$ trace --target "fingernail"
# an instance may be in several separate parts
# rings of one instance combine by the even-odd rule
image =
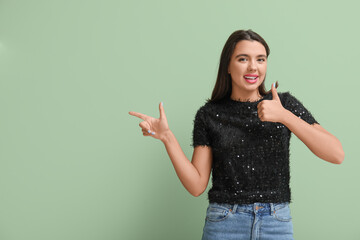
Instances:
[[[148,130],[148,134],[149,133],[152,131]]]
[[[163,106],[163,102],[161,102],[162,107]]]
[[[153,135],[155,135],[155,132],[150,133]]]
[[[276,83],[273,83],[274,89],[276,85],[274,84]]]

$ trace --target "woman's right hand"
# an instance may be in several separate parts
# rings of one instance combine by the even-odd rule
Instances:
[[[169,129],[167,120],[162,103],[160,103],[159,106],[160,114],[160,118],[157,119],[146,115],[141,113],[135,112],[130,111],[129,114],[140,118],[144,120],[139,125],[142,129],[143,135],[146,136],[151,136],[157,139],[163,140],[165,133],[169,131]]]

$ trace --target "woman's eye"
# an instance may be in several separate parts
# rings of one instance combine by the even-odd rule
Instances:
[[[239,58],[239,61],[247,61],[247,59],[245,58]],[[265,62],[265,59],[258,59],[258,61],[263,62]]]

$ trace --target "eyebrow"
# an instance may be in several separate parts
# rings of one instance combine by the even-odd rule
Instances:
[[[241,56],[244,56],[249,57],[249,55],[245,54],[240,54],[235,57],[236,58],[237,58]],[[265,57],[265,58],[268,56],[264,55],[257,55],[257,57]]]

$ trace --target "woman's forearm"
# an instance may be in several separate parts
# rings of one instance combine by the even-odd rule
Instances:
[[[194,196],[199,196],[203,191],[201,186],[200,175],[198,171],[195,167],[187,158],[180,146],[178,142],[173,133],[169,130],[164,136],[161,140],[164,144],[168,154],[171,160],[177,175],[185,188]]]
[[[344,152],[342,146],[340,142],[336,137],[325,130],[319,125],[315,124],[311,125],[306,122],[298,117],[288,110],[285,110],[284,117],[282,123],[302,141],[315,155],[322,159],[335,164],[339,164],[343,161],[344,157]]]

